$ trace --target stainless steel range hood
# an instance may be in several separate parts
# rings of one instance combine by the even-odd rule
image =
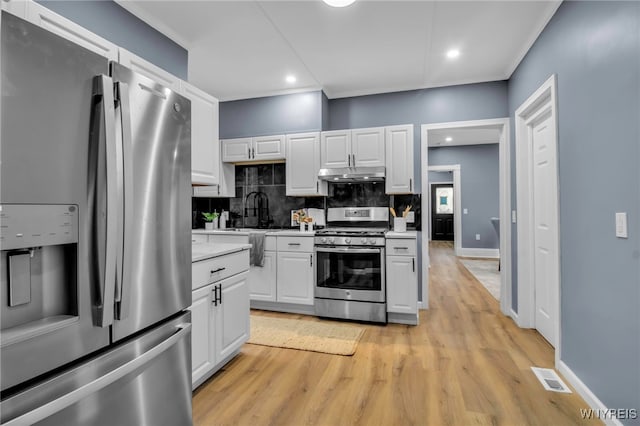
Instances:
[[[320,169],[318,176],[319,180],[323,180],[337,182],[361,182],[384,181],[385,177],[385,167],[353,167],[351,168],[332,168]]]

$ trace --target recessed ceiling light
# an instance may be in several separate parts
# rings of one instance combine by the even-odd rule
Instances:
[[[452,137],[446,137],[445,140],[447,142],[452,142]]]
[[[297,78],[293,75],[287,75],[285,79],[287,83],[291,83],[291,84],[296,82],[297,80]]]
[[[450,49],[446,54],[448,58],[453,59],[457,58],[460,54],[460,51],[457,49]]]
[[[341,7],[345,7],[350,5],[356,1],[354,0],[323,0],[327,5],[340,8]]]

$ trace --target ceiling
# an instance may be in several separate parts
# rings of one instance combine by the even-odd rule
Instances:
[[[467,145],[490,144],[497,144],[500,140],[500,136],[501,126],[484,126],[466,127],[446,129],[429,129],[428,138],[429,147]],[[452,140],[447,141],[447,137]]]
[[[508,79],[559,5],[561,1],[424,1],[393,1],[359,0],[346,8],[331,8],[319,0],[277,1],[163,0],[117,0],[120,5],[189,50],[189,81],[223,101],[321,89],[332,98]],[[449,49],[459,49],[460,56],[450,60],[446,54]],[[286,75],[294,75],[297,80],[294,84],[285,81]]]

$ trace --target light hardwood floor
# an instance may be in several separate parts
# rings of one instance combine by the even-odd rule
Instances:
[[[431,247],[430,310],[420,312],[420,325],[416,327],[391,324],[386,326],[364,325],[366,331],[354,356],[350,357],[245,344],[240,355],[196,391],[193,399],[194,425],[301,425],[305,424],[326,425],[562,425],[583,423],[579,410],[588,406],[577,394],[562,394],[545,391],[530,370],[530,366],[553,367],[554,351],[536,331],[519,329],[512,320],[500,314],[498,303],[455,258],[450,244],[436,242]],[[255,314],[283,317],[302,317],[295,315],[254,311]]]

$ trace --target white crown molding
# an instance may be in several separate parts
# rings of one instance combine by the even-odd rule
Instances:
[[[300,93],[320,91],[324,90],[319,86],[310,86],[306,87],[293,89],[277,90],[259,92],[254,95],[237,97],[231,96],[219,96],[212,92],[211,93],[222,102],[234,101],[239,100],[244,100],[267,97],[284,95]]]

